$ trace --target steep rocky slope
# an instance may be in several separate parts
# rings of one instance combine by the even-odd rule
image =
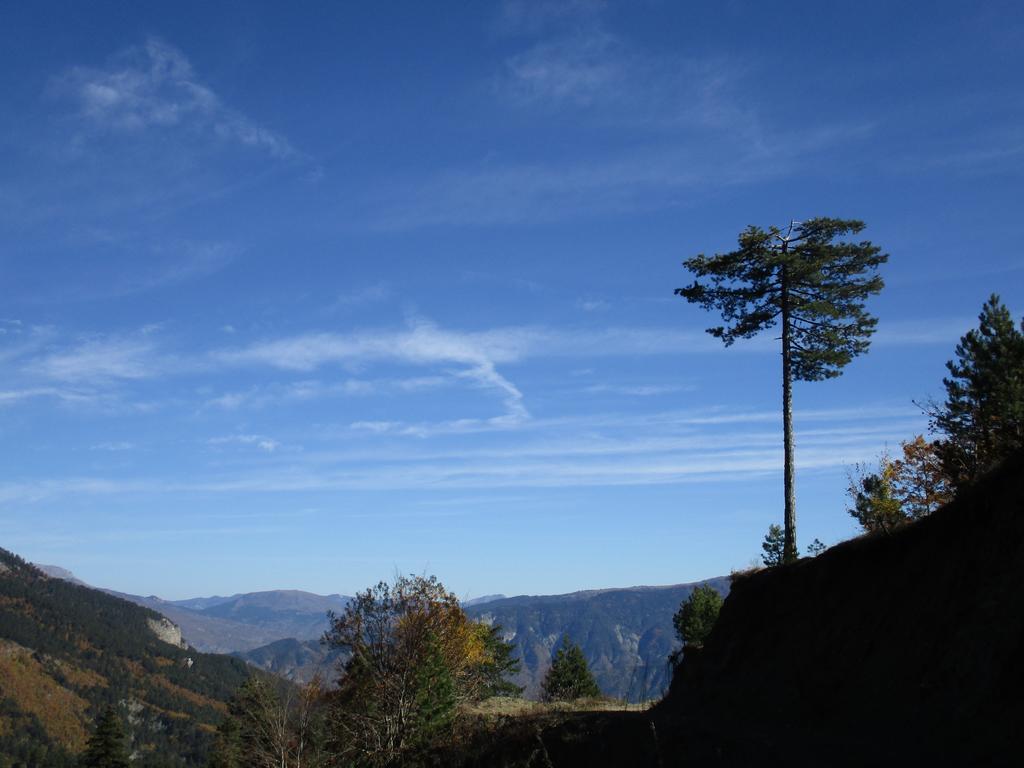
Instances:
[[[236,659],[199,653],[161,640],[181,637],[160,614],[96,590],[48,576],[10,553],[0,549],[0,766],[72,766],[98,715],[106,705],[113,705],[127,723],[135,764],[145,767],[202,765],[215,728],[226,709],[225,701],[252,671]]]

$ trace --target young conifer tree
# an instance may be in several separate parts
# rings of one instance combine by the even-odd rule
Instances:
[[[804,222],[792,222],[788,227],[763,229],[751,225],[739,237],[737,250],[708,257],[702,254],[683,262],[696,278],[688,287],[676,289],[675,294],[721,315],[726,324],[707,329],[728,347],[738,339],[753,337],[765,329],[780,326],[781,339],[784,449],[784,555],[787,562],[797,558],[794,445],[792,421],[792,385],[795,380],[815,381],[839,376],[847,363],[867,349],[877,320],[865,311],[865,300],[884,286],[876,269],[889,258],[870,242],[846,242],[839,239],[859,232],[865,227],[862,221],[818,217]]]
[[[583,698],[595,698],[600,696],[601,692],[580,647],[571,641],[565,636],[542,683],[542,700],[547,701],[565,701]]]
[[[88,740],[86,749],[79,760],[79,767],[84,768],[129,768],[130,762],[125,743],[126,739],[120,719],[113,707],[108,706],[97,720],[95,730]]]
[[[701,585],[696,587],[682,604],[672,619],[679,639],[685,646],[703,646],[717,619],[724,601],[718,591],[709,585]]]

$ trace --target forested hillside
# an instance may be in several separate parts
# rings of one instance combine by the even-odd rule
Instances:
[[[697,584],[682,584],[670,586],[597,590],[550,596],[525,596],[506,598],[467,608],[470,617],[502,626],[502,636],[514,643],[523,665],[514,682],[525,687],[525,696],[537,697],[541,682],[557,645],[564,635],[580,645],[603,693],[619,698],[636,701],[659,697],[667,687],[670,676],[668,656],[678,643],[672,624],[672,617]],[[725,596],[729,588],[728,578],[716,578],[707,582]]]
[[[154,629],[163,619],[158,613],[93,589],[48,576],[11,553],[0,550],[0,768],[18,765],[60,767],[75,765],[75,755],[82,750],[95,721],[106,706],[112,705],[124,721],[136,765],[152,767],[202,765],[212,741],[213,730],[226,710],[226,700],[250,673],[245,664],[233,658],[204,654],[159,640]]]
[[[524,688],[524,696],[538,698],[541,683],[558,643],[566,636],[581,647],[604,695],[638,702],[659,697],[668,686],[670,669],[667,658],[678,642],[671,618],[697,584],[594,590],[558,595],[504,597],[473,605],[464,605],[467,615],[476,620],[502,626],[501,637],[512,643],[522,664],[513,681]],[[317,672],[330,676],[335,671],[338,655],[315,640],[286,639],[235,654],[260,668],[298,682],[308,682]],[[730,586],[727,578],[705,581],[725,596]]]

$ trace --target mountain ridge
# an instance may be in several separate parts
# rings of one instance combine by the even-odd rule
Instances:
[[[605,694],[634,701],[659,697],[669,683],[668,655],[678,646],[671,618],[696,585],[710,584],[724,596],[729,590],[728,578],[716,578],[680,584],[598,588],[551,595],[489,595],[462,603],[465,611],[473,619],[503,626],[503,637],[514,644],[522,666],[514,681],[523,687],[527,696],[536,698],[551,658],[563,635],[580,644]],[[342,611],[347,599],[341,595],[319,595],[299,590],[273,590],[176,601],[114,593],[159,612],[179,626],[186,641],[199,650],[231,654],[267,671],[297,682],[307,682],[317,673],[330,677],[339,654],[318,644],[329,625],[327,610]],[[206,605],[201,610],[183,605]]]
[[[95,589],[53,576],[0,548],[0,765],[22,765],[68,768],[74,766],[97,717],[108,705],[116,708],[125,724],[135,765],[157,768],[203,765],[212,741],[214,729],[224,715],[228,698],[254,671],[235,658],[202,653],[164,641],[177,636],[161,613]]]

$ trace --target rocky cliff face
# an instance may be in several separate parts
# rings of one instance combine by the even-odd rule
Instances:
[[[180,648],[186,648],[189,646],[183,641],[181,629],[164,616],[159,619],[147,619],[147,624],[156,637],[162,641]]]

